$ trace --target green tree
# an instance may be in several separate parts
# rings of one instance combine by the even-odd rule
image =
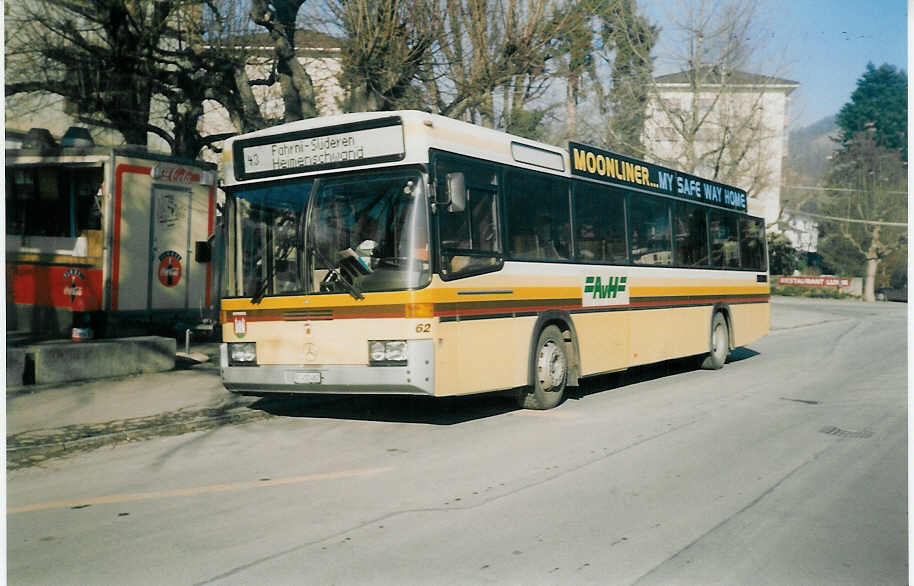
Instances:
[[[645,17],[639,14],[634,0],[618,0],[600,15],[603,21],[603,43],[614,50],[612,74],[612,84],[608,95],[611,114],[607,130],[607,141],[616,149],[636,157],[643,157],[644,151],[641,140],[644,128],[649,89],[652,82],[653,60],[650,55],[659,35],[659,28],[649,23]]]
[[[794,271],[800,269],[803,263],[800,254],[790,243],[787,237],[781,234],[773,233],[768,233],[768,245],[769,267],[770,273],[774,275],[792,275]]]
[[[870,62],[865,72],[857,83],[857,87],[851,96],[851,100],[843,106],[838,115],[836,121],[842,132],[842,144],[846,146],[861,132],[873,129],[872,136],[878,146],[901,151],[905,161],[907,153],[907,77],[905,71],[897,69],[893,66],[884,64],[877,68]]]

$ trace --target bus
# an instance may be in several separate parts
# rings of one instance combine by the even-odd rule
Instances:
[[[582,378],[680,357],[696,356],[705,368],[721,369],[731,349],[762,338],[771,327],[764,219],[747,214],[746,191],[578,143],[570,143],[568,150],[416,110],[351,114],[294,122],[227,140],[223,169],[226,198],[226,289],[221,304],[221,377],[227,390],[241,394],[306,393],[413,394],[440,397],[511,390],[522,408],[554,408]]]

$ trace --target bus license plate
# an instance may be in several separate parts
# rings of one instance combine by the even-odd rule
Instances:
[[[320,384],[322,381],[322,377],[320,372],[295,372],[291,374],[291,382],[294,384]]]

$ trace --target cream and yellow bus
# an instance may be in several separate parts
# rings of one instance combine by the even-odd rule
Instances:
[[[441,397],[513,389],[521,406],[540,410],[554,407],[581,378],[680,357],[697,356],[706,368],[722,368],[730,350],[758,339],[769,331],[769,289],[763,219],[747,215],[745,191],[577,143],[570,143],[568,151],[455,120],[415,111],[349,114],[292,123],[233,138],[225,147],[227,289],[222,300],[221,376],[226,389],[242,394],[301,393],[415,394]]]

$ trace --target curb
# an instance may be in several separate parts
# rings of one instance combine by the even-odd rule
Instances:
[[[26,431],[6,437],[7,470],[14,470],[42,464],[46,461],[80,452],[87,452],[103,447],[161,437],[181,435],[192,432],[210,430],[226,425],[236,425],[271,418],[271,414],[262,411],[250,410],[244,405],[228,404],[218,407],[189,410],[180,410],[142,417],[91,424],[70,425],[58,428]]]

